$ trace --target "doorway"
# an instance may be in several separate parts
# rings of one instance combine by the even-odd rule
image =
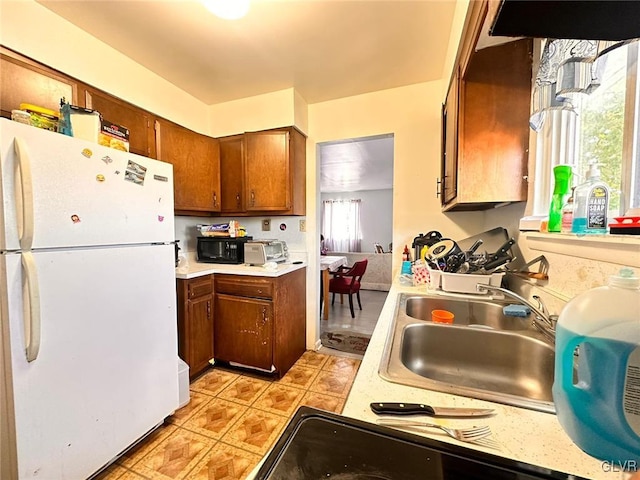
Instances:
[[[360,296],[363,310],[359,309],[357,299],[353,295],[354,313],[352,318],[347,295],[340,303],[340,295],[336,295],[335,304],[331,304],[332,293],[322,308],[320,314],[320,339],[324,347],[334,348],[343,347],[347,337],[359,344],[361,339],[366,345],[374,329],[391,284],[391,258],[393,226],[393,189],[394,137],[393,133],[318,143],[318,158],[320,177],[318,208],[320,214],[318,226],[325,241],[326,256],[344,257],[346,265],[350,266],[366,258],[368,262],[367,270],[362,278]],[[336,218],[326,211],[337,203],[343,204],[341,212],[350,212],[347,202],[358,202],[356,213],[340,213]],[[376,253],[376,245],[381,246],[384,253]],[[358,218],[350,218],[357,214]]]

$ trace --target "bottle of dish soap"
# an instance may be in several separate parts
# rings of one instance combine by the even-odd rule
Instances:
[[[561,232],[562,216],[562,208],[567,198],[570,188],[572,176],[572,167],[569,165],[558,165],[553,168],[554,176],[554,189],[549,209],[548,232]]]
[[[637,313],[640,303],[640,280],[631,268],[622,268],[618,275],[611,276],[608,285],[589,290],[571,300],[561,312],[556,329],[555,377],[552,391],[558,420],[571,439],[585,452],[597,458],[628,468],[640,464],[640,320]]]
[[[580,234],[606,234],[608,225],[607,219],[609,204],[609,188],[606,183],[600,180],[600,171],[596,163],[591,163],[587,173],[586,181],[577,187],[574,193],[574,214],[572,226],[572,233]]]
[[[574,195],[575,187],[572,187],[572,191],[567,201],[562,208],[561,221],[561,233],[571,233],[574,213]]]

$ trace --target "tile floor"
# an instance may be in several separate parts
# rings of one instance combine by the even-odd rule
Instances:
[[[219,367],[211,368],[190,384],[191,402],[178,411],[148,437],[124,455],[100,476],[98,480],[182,480],[233,480],[246,478],[275,442],[299,406],[305,405],[334,412],[341,413],[346,399],[360,364],[360,360],[342,355],[329,355],[308,350],[280,380],[273,380],[266,377]]]

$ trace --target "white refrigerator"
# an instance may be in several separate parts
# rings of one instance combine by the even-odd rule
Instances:
[[[90,477],[168,417],[178,406],[178,381],[172,166],[161,162],[4,119],[0,119],[0,170],[3,205],[0,214],[0,299],[1,303],[0,380],[0,479],[78,480]]]

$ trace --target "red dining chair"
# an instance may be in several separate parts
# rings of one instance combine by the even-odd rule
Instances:
[[[356,294],[357,299],[360,310],[362,310],[362,307],[359,293],[361,285],[361,280],[367,268],[368,260],[364,260],[356,262],[350,267],[341,266],[337,271],[330,272],[333,276],[329,282],[329,290],[332,294],[332,306],[334,302],[336,292],[341,295],[346,294],[349,296],[349,304],[352,318],[355,318],[352,295]]]

